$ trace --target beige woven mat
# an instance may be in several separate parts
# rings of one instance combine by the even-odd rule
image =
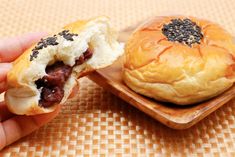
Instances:
[[[50,123],[37,131],[4,149],[1,153],[5,156],[98,156],[170,156],[235,156],[235,101],[230,102],[191,128],[183,131],[178,131],[167,128],[158,122],[124,102],[85,78],[81,80],[81,89],[77,96],[64,105],[63,109],[59,116]],[[122,29],[141,20],[154,15],[160,15],[164,13],[169,13],[188,14],[209,19],[221,24],[230,32],[235,34],[235,4],[233,0],[196,0],[198,1],[180,0],[161,1],[153,0],[65,0],[5,0],[0,0],[0,37],[18,35],[26,32],[43,30],[46,31],[52,31],[66,24],[79,18],[87,18],[98,15],[107,15],[111,17],[113,23],[118,29]]]

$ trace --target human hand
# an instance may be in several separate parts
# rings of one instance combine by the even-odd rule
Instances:
[[[53,112],[45,114],[38,115],[32,116],[21,116],[12,114],[7,108],[4,102],[0,102],[0,150],[4,148],[4,147],[8,145],[29,134],[50,121],[58,114],[60,109],[60,105],[58,105],[57,109]],[[0,40],[0,94],[7,89],[6,78],[7,73],[11,67],[11,62],[13,61],[22,53],[34,43],[47,34],[43,33],[32,33],[14,38]]]

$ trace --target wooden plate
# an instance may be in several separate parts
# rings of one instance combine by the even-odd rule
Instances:
[[[122,58],[121,58],[112,65],[106,68],[96,71],[88,76],[90,79],[111,92],[117,96],[121,98],[130,104],[142,111],[169,127],[176,129],[185,129],[190,127],[198,122],[230,100],[235,96],[235,85],[228,90],[222,94],[216,97],[205,102],[194,105],[188,106],[179,106],[172,104],[165,103],[156,101],[136,93],[126,86],[122,80],[121,74],[122,62]],[[136,27],[129,27],[121,32],[119,39],[121,42],[125,42],[132,31]]]

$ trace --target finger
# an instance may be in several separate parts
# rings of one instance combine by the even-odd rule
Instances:
[[[53,112],[45,114],[33,116],[16,116],[2,123],[0,123],[0,150],[4,147],[27,135],[34,131],[43,125],[47,123],[57,116],[56,115],[59,113],[60,107],[59,105],[58,108]]]
[[[4,91],[6,90],[7,86],[6,82],[7,74],[7,73],[11,68],[12,67],[11,63],[0,63],[0,94]]]
[[[46,35],[46,33],[44,32],[39,32],[35,33],[31,33],[16,37],[12,38],[2,39],[0,41],[0,62],[10,62],[16,59],[21,53],[28,48],[34,43],[38,41],[40,41],[38,40]]]
[[[14,116],[16,115],[12,113],[8,110],[8,109],[5,103],[4,102],[0,102],[0,122],[2,122]]]

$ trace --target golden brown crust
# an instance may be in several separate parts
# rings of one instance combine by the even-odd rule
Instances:
[[[126,84],[139,93],[152,97],[158,100],[167,101],[179,104],[189,104],[198,102],[207,99],[220,93],[227,89],[233,84],[235,76],[234,70],[235,64],[234,56],[235,48],[232,36],[218,25],[208,21],[192,17],[174,16],[168,17],[156,17],[150,20],[138,28],[132,35],[126,45],[125,50],[125,59],[123,77]],[[179,17],[180,19],[189,18],[202,28],[203,37],[200,44],[193,44],[192,47],[181,43],[168,41],[166,37],[162,32],[163,25],[169,23],[171,19],[174,19]]]
[[[178,18],[182,19],[186,17],[180,16],[176,16],[174,17],[156,17],[152,19],[143,25],[135,31],[130,39],[127,43],[125,51],[128,62],[126,62],[125,67],[129,69],[133,69],[138,68],[147,64],[151,61],[154,60],[164,53],[167,53],[170,49],[170,48],[174,47],[174,53],[177,55],[182,52],[186,52],[195,57],[201,57],[208,48],[211,49],[216,48],[218,51],[223,53],[224,49],[226,49],[227,53],[234,53],[234,44],[232,41],[233,39],[231,35],[218,25],[208,21],[194,18],[195,17],[189,17],[195,22],[202,28],[202,32],[204,36],[202,40],[200,45],[193,45],[191,49],[189,47],[176,42],[172,42],[167,40],[167,38],[163,35],[161,30],[164,24],[169,23],[171,19]],[[145,53],[150,52],[152,53]]]

